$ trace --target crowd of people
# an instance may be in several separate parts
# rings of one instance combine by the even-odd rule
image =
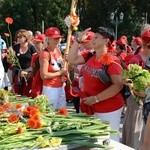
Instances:
[[[122,133],[122,141],[120,141],[119,134],[111,135],[110,138],[116,141],[121,142],[135,149],[146,150],[150,149],[150,143],[148,140],[150,130],[149,129],[150,120],[149,118],[146,124],[143,119],[143,103],[137,104],[132,94],[127,98],[123,96],[122,91],[125,82],[122,79],[122,73],[123,69],[127,69],[128,64],[136,64],[145,69],[145,64],[150,56],[150,25],[146,24],[141,28],[141,35],[132,37],[131,44],[125,35],[122,35],[119,39],[115,39],[114,33],[112,29],[105,27],[99,27],[96,29],[89,28],[71,37],[70,49],[68,54],[64,53],[65,49],[64,38],[57,27],[51,27],[46,30],[44,35],[40,31],[36,31],[34,35],[30,30],[21,29],[16,32],[12,47],[7,47],[4,40],[0,39],[0,88],[3,89],[8,90],[8,83],[7,79],[8,77],[12,93],[34,98],[39,95],[43,94],[47,96],[52,108],[57,109],[62,108],[66,108],[68,99],[71,99],[74,104],[77,113],[85,113],[99,119],[110,123],[111,129],[119,131],[120,123],[122,114],[125,115]],[[19,64],[14,64],[13,59],[10,58],[9,51],[12,51],[14,57],[18,60]],[[66,89],[70,75],[72,83],[69,86],[69,93]],[[68,62],[68,68],[64,68],[64,62]],[[145,133],[145,128],[147,132]]]

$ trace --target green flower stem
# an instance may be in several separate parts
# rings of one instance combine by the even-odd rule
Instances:
[[[19,67],[20,70],[22,70],[21,66],[17,57],[15,57],[17,56],[12,53],[14,52],[11,52],[11,49],[9,53],[11,61],[14,67],[15,66]],[[27,78],[24,76],[23,77],[25,81],[26,86],[28,86]]]
[[[6,42],[8,47],[9,47],[9,44],[7,36],[6,38]]]
[[[22,70],[21,66],[17,57],[15,56],[17,66],[18,66],[20,70]],[[26,86],[28,86],[28,82],[26,77],[23,75],[23,77],[25,81]]]
[[[9,23],[8,25],[8,29],[10,36],[10,46],[12,46],[12,35],[9,27]]]

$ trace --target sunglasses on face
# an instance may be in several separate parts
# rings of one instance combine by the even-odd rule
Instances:
[[[26,36],[17,36],[18,39],[21,39]]]

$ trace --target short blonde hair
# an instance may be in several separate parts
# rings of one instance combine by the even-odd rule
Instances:
[[[141,28],[141,34],[148,30],[150,30],[150,24],[144,24]]]

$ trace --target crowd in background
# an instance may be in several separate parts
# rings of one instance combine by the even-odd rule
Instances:
[[[71,37],[70,48],[69,54],[65,54],[66,44],[64,38],[61,34],[59,29],[55,27],[51,27],[46,30],[44,35],[39,30],[34,33],[29,30],[21,29],[16,32],[12,47],[7,47],[4,40],[0,38],[0,88],[6,90],[10,89],[13,93],[34,98],[41,94],[47,95],[52,108],[57,109],[67,106],[67,101],[73,101],[76,113],[84,112],[89,115],[93,115],[97,118],[105,121],[109,121],[112,129],[119,131],[120,119],[125,116],[125,121],[123,125],[122,138],[122,143],[136,149],[148,150],[150,143],[147,139],[149,135],[149,125],[150,119],[148,119],[147,133],[144,139],[144,136],[146,125],[144,122],[142,113],[143,109],[142,104],[140,106],[136,104],[132,93],[127,99],[122,96],[121,91],[123,87],[123,81],[121,75],[123,69],[126,69],[129,64],[138,64],[144,69],[146,63],[150,56],[150,25],[146,24],[141,28],[141,34],[137,37],[133,35],[131,42],[128,41],[127,36],[123,35],[118,39],[114,39],[114,33],[111,29],[104,27],[100,27],[96,29],[87,29]],[[12,59],[9,58],[9,51],[12,51],[14,55],[18,60],[20,66],[16,65],[13,65]],[[114,135],[110,137],[119,142],[119,135]],[[68,64],[68,68],[64,68],[64,64],[65,60]],[[108,76],[104,75],[103,69],[106,71]],[[72,84],[67,82],[71,77]],[[144,140],[144,144],[142,147],[143,141]]]

